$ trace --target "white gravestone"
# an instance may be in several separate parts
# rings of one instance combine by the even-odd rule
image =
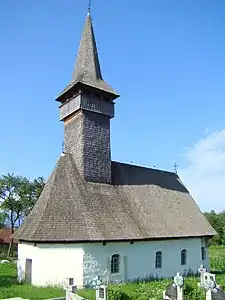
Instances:
[[[77,287],[74,283],[75,279],[74,281],[74,278],[67,278],[65,284],[64,283],[64,288],[66,291],[66,300],[71,300],[74,298],[71,296],[75,295],[76,290],[77,292]]]
[[[181,277],[180,273],[176,273],[178,274],[174,277],[174,282],[177,288],[177,300],[183,300],[183,288],[184,280],[182,276]]]
[[[204,274],[206,271],[206,270],[202,264],[198,270],[199,274],[200,272],[200,285],[198,286],[203,287],[202,284],[203,284]]]
[[[106,269],[103,274],[102,277],[102,283],[106,284],[107,285],[108,285],[111,279],[111,274],[109,270],[107,269]]]
[[[201,272],[200,283],[200,287],[204,288],[206,291],[206,300],[212,300],[212,291],[216,291],[216,286],[217,288],[215,274],[210,273],[205,271],[205,269],[201,266],[199,270],[200,274]]]
[[[96,300],[107,300],[107,286],[102,283],[102,278],[101,280],[100,276],[97,276],[93,281],[92,285],[93,287],[96,291]],[[109,279],[108,276],[108,274],[105,279],[106,281],[107,283]]]

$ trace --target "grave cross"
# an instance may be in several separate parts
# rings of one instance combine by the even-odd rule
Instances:
[[[200,286],[203,287],[204,281],[204,274],[206,271],[206,270],[202,264],[199,269],[198,267],[198,271],[200,274]]]
[[[177,291],[177,300],[183,300],[183,289],[182,287],[184,283],[184,279],[183,278],[180,274],[179,271],[174,278],[174,284],[176,285]]]
[[[109,284],[110,278],[111,273],[110,272],[107,268],[104,272],[102,278],[103,276],[103,281],[107,286]]]
[[[102,283],[102,280],[100,279],[100,275],[96,276],[93,280],[92,285],[94,289],[98,290],[100,287]]]
[[[206,291],[206,300],[212,300],[212,292],[216,292],[216,279],[214,274],[205,271],[205,270],[202,265],[199,269],[199,271],[201,274],[201,280],[200,287],[204,288]]]
[[[184,281],[182,276],[181,276],[179,272],[178,272],[174,278],[174,282],[177,287],[179,287],[183,286]]]

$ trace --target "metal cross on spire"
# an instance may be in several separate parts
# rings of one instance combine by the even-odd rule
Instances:
[[[92,2],[92,0],[89,0],[88,5],[88,14],[90,15],[91,8]]]
[[[176,161],[173,165],[173,169],[176,174],[177,174],[177,170],[178,164],[177,166]]]

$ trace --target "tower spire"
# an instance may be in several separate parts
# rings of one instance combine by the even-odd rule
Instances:
[[[72,79],[75,81],[83,80],[86,81],[88,80],[93,83],[94,81],[99,80],[103,80],[102,77],[97,47],[94,34],[91,17],[89,13],[88,13],[85,24],[83,32],[81,39],[75,66],[73,75]]]
[[[81,38],[78,52],[77,56],[74,70],[71,81],[67,87],[63,91],[56,100],[57,101],[64,102],[63,95],[73,89],[73,91],[78,90],[82,84],[82,88],[90,88],[95,89],[95,92],[99,91],[99,94],[103,94],[112,99],[116,99],[119,96],[113,88],[105,82],[102,76],[98,54],[98,52],[93,28],[92,21],[90,14],[91,6],[91,0],[88,0],[88,12],[85,24]]]
[[[88,12],[80,43],[74,70],[71,81],[61,94],[56,100],[60,102],[60,120],[64,122],[64,149],[65,153],[70,154],[73,158],[77,168],[82,178],[88,181],[111,184],[112,180],[110,136],[110,121],[114,116],[114,100],[119,96],[104,80],[101,71],[96,43],[90,14],[91,0],[88,0]]]

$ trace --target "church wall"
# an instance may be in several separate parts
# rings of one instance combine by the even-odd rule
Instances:
[[[202,261],[201,258],[201,238],[191,239],[166,240],[162,241],[138,242],[134,242],[133,244],[127,243],[107,243],[105,246],[101,244],[86,244],[83,246],[84,252],[84,285],[89,283],[93,277],[95,272],[98,273],[103,273],[106,268],[110,269],[110,262],[112,254],[120,254],[120,270],[119,274],[112,275],[113,280],[132,280],[136,278],[145,278],[149,276],[168,277],[173,276],[178,272],[182,273],[191,269],[195,273],[202,263],[208,269],[208,255],[206,255],[206,260]],[[157,251],[162,251],[162,269],[155,269],[155,256]],[[181,249],[187,249],[187,264],[182,266],[181,265]]]
[[[79,286],[83,286],[83,251],[79,244],[37,244],[35,247],[34,244],[20,243],[18,249],[18,279],[23,280],[25,276],[25,266],[26,258],[32,259],[32,284],[35,285],[41,286],[54,284],[59,285],[66,283],[67,278],[74,278],[74,284]]]
[[[87,285],[91,284],[95,275],[103,274],[106,269],[111,270],[111,258],[113,254],[120,254],[120,269],[118,274],[111,275],[113,280],[125,281],[152,276],[157,277],[168,277],[173,276],[178,272],[182,273],[190,269],[195,273],[202,263],[208,270],[208,255],[206,246],[206,260],[201,261],[201,248],[205,243],[204,239],[198,238],[184,239],[156,241],[127,243],[106,243],[106,245],[99,243],[71,244],[36,244],[38,245],[24,243],[18,244],[18,279],[24,280],[26,258],[32,259],[32,284],[37,285],[41,285],[64,284],[67,278],[74,278],[74,284],[78,286]],[[159,270],[155,268],[155,257],[157,251],[162,251],[162,266]],[[181,266],[181,249],[187,249],[187,264]]]
[[[32,273],[35,273],[31,275],[33,275],[37,272],[34,271],[37,269],[36,260],[37,262],[36,257],[38,257],[38,248],[33,245],[35,244],[29,243],[27,244],[23,243],[19,243],[18,246],[18,251],[17,270],[17,277],[19,282],[21,282],[25,280],[25,273],[26,263],[26,259],[32,259],[33,264],[32,267]]]

